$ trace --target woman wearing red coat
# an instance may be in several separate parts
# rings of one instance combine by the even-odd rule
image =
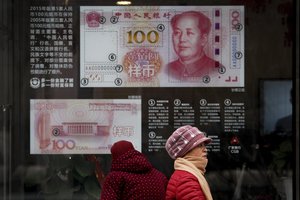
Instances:
[[[166,143],[166,149],[171,158],[175,159],[174,166],[175,170],[170,179],[167,187],[166,196],[165,200],[213,200],[210,190],[209,186],[204,176],[206,166],[208,161],[207,158],[207,150],[205,145],[211,142],[211,138],[206,137],[203,132],[199,131],[196,127],[193,127],[188,125],[179,128],[170,136]]]
[[[101,195],[101,200],[165,200],[165,192],[168,180],[164,174],[155,169],[142,153],[134,149],[132,143],[127,141],[119,141],[114,144],[111,149],[112,161],[111,170],[105,179],[102,190]]]

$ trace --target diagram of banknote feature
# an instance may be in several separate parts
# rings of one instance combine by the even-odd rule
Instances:
[[[80,87],[244,87],[244,6],[143,6],[139,7],[83,6],[80,9],[80,53],[81,57],[80,66]],[[205,24],[204,28],[197,26],[195,22]],[[201,31],[205,32],[197,35]]]
[[[112,144],[116,141],[123,139],[134,141],[135,145],[139,148],[141,139],[141,101],[136,99],[132,100],[123,99],[121,100],[62,100],[55,99],[51,100],[43,100],[38,99],[31,100],[30,109],[30,150],[31,154],[79,154],[108,153]]]
[[[242,31],[244,27],[243,28],[242,19],[242,14],[241,10],[232,10],[230,11],[231,17],[231,45],[232,43],[231,50],[232,54],[231,61],[231,68],[235,69],[239,69],[242,67],[242,63],[241,61],[244,55],[243,56],[243,51],[241,51],[241,44],[237,41],[240,41],[242,36]]]
[[[124,56],[122,63],[122,65],[125,71],[127,81],[126,83],[128,87],[130,84],[133,86],[137,84],[142,83],[150,85],[157,85],[157,77],[161,70],[162,64],[162,60],[160,54],[155,48],[161,48],[163,45],[163,35],[164,25],[160,24],[159,26],[153,26],[153,24],[141,24],[140,27],[127,27],[123,29],[123,33],[119,37],[126,36],[123,39],[124,48],[131,48]]]

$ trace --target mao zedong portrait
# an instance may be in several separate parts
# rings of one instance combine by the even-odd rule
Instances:
[[[178,59],[168,64],[167,67],[169,76],[170,76],[176,79],[181,79],[208,76],[214,73],[218,72],[218,69],[223,66],[218,62],[207,56],[205,52],[205,48],[208,42],[208,36],[211,28],[211,24],[210,19],[201,12],[193,11],[188,11],[176,15],[171,19],[173,48],[178,57]]]

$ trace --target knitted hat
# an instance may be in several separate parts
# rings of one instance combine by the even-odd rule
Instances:
[[[198,128],[190,126],[191,125],[187,125],[182,127],[181,127],[174,131],[167,141],[165,147],[167,151],[171,158],[175,159],[183,156],[191,150],[203,142],[207,144],[211,142],[213,140],[210,138],[206,137],[204,132],[201,132]]]
[[[131,142],[123,140],[116,142],[112,145],[111,149],[112,159],[116,159],[118,158],[125,153],[131,150],[134,150],[134,148]]]

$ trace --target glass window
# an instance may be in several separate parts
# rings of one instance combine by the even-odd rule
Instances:
[[[100,199],[103,183],[111,169],[112,157],[110,151],[112,145],[119,140],[130,140],[136,149],[144,154],[151,164],[169,179],[174,170],[174,162],[165,149],[166,139],[178,128],[184,125],[196,126],[213,140],[207,147],[208,161],[205,175],[214,199],[299,199],[299,146],[299,2],[291,0],[259,1],[212,1],[207,2],[191,1],[134,1],[128,6],[116,5],[116,1],[76,0],[34,0],[18,1],[1,0],[0,30],[1,108],[0,122],[1,152],[0,171],[1,199]]]

